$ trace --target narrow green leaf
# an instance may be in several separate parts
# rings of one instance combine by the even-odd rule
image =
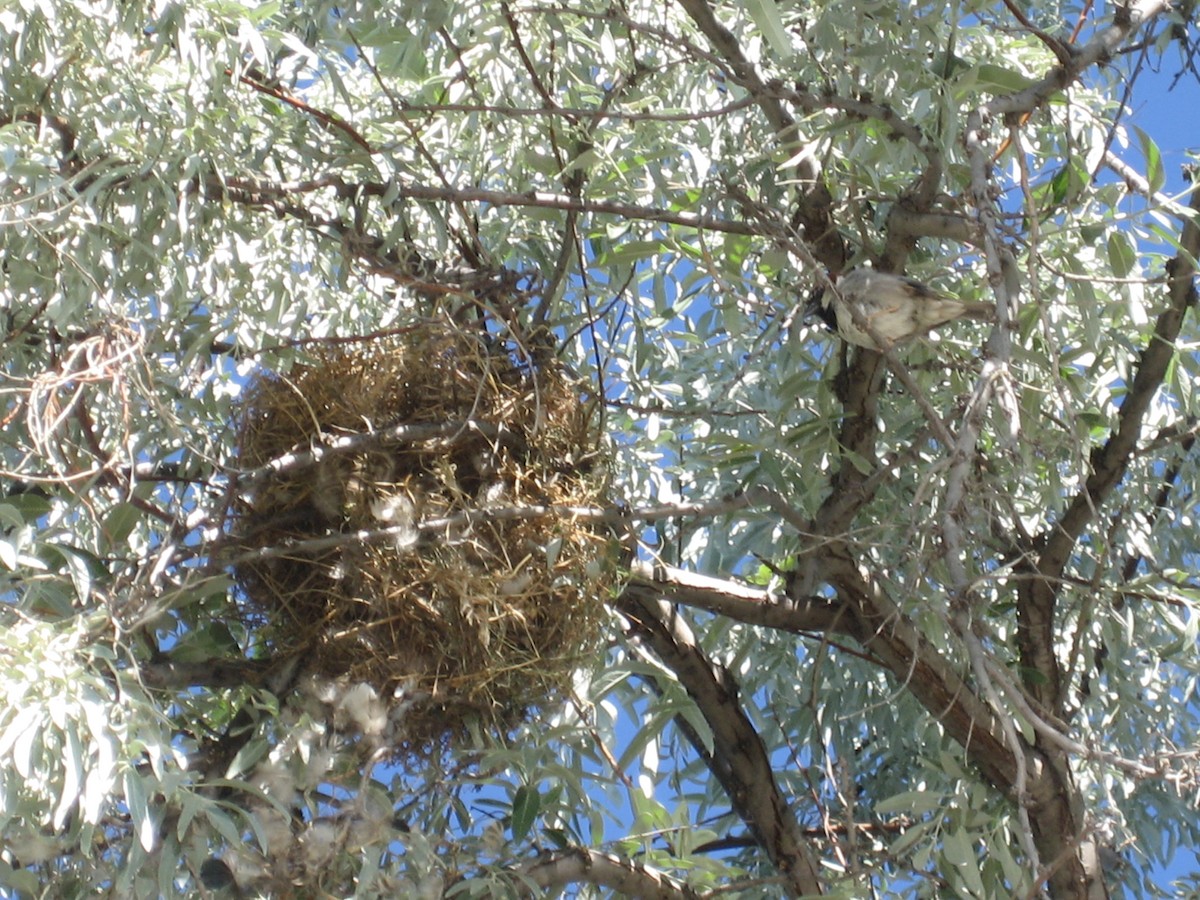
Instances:
[[[1162,161],[1161,153],[1156,143],[1140,128],[1135,125],[1133,128],[1138,138],[1145,162],[1147,180],[1152,190],[1157,192],[1163,188],[1166,179]]]
[[[231,846],[240,846],[242,842],[242,837],[232,820],[222,811],[212,805],[205,812],[206,817],[215,830],[222,835]],[[265,851],[267,847],[261,848]]]
[[[899,858],[908,853],[911,848],[926,838],[932,825],[924,822],[905,829],[899,838],[893,842],[889,850],[894,858]]]
[[[182,794],[182,809],[176,827],[176,835],[179,841],[185,840],[188,829],[192,821],[208,802],[190,791]]]
[[[37,896],[41,894],[44,886],[40,884],[37,873],[29,869],[15,869],[6,861],[0,858],[0,887],[9,888],[14,892],[9,896]]]
[[[535,789],[524,785],[516,790],[513,802],[511,818],[511,834],[514,842],[522,841],[528,834],[540,810],[540,793]]]
[[[148,807],[145,785],[140,775],[133,769],[128,769],[124,777],[124,786],[125,800],[133,826],[142,847],[148,852],[154,848],[155,831]]]
[[[15,732],[11,741],[12,766],[22,778],[28,779],[35,768],[34,763],[35,748],[44,723],[43,722],[41,707],[29,707],[19,713],[13,727]],[[4,755],[4,749],[0,749],[0,756]],[[7,734],[5,743],[9,743]]]
[[[774,0],[751,0],[747,4],[747,9],[770,47],[779,60],[789,59],[793,54],[792,42],[779,12],[779,4]]]
[[[971,841],[963,830],[957,830],[944,836],[942,853],[947,862],[956,867],[962,867],[972,864],[975,858],[971,846]]]
[[[973,843],[966,831],[958,830],[946,836],[943,842],[943,856],[956,870],[958,875],[975,896],[985,896],[978,860],[974,851]]]
[[[996,93],[1017,93],[1033,85],[1037,81],[1015,70],[998,65],[987,63],[983,63],[976,68],[977,78],[977,84],[980,88]]]
[[[230,763],[225,775],[226,778],[235,779],[239,773],[249,772],[253,767],[270,749],[270,744],[264,737],[256,737],[241,747]]]
[[[76,727],[76,723],[72,722],[66,727],[66,753],[64,761],[64,778],[60,796],[52,818],[52,826],[56,831],[62,828],[70,811],[74,808],[80,797],[84,776],[84,755],[83,746]]]
[[[25,518],[18,509],[14,505],[7,503],[0,503],[0,525],[6,528],[20,528],[25,522]]]
[[[1115,231],[1108,236],[1107,249],[1110,265],[1116,275],[1123,278],[1129,275],[1136,263],[1136,256],[1133,248],[1126,235]]]
[[[874,811],[881,815],[892,815],[902,813],[918,815],[940,809],[944,803],[942,795],[933,792],[921,791],[900,792],[877,803]]]
[[[145,515],[133,503],[120,503],[113,507],[104,518],[101,527],[106,546],[110,549],[114,549],[124,544],[129,535]]]

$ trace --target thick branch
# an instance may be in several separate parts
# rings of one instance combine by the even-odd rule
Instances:
[[[656,565],[638,561],[632,565],[632,578],[625,590],[637,594],[645,599],[662,597],[671,601],[725,616],[739,622],[795,633],[833,630],[845,617],[839,603],[814,599],[798,603],[784,597],[777,597],[764,589],[747,586],[739,582],[705,576],[668,566]]]
[[[994,712],[975,694],[954,665],[947,661],[890,599],[877,588],[864,580],[853,561],[843,557],[830,565],[830,581],[853,614],[846,629],[891,672],[898,682],[914,695],[926,710],[944,726],[948,735],[963,747],[970,760],[999,791],[1007,793],[1014,783],[1016,768],[1011,749],[1005,743],[1001,726]]]
[[[290,196],[324,188],[334,188],[339,195],[382,196],[389,193],[396,198],[463,203],[478,203],[494,207],[542,208],[593,214],[611,215],[633,221],[648,221],[732,234],[753,235],[757,230],[742,222],[688,212],[613,201],[594,200],[545,191],[512,192],[472,187],[437,186],[398,181],[391,184],[379,182],[346,182],[337,177],[331,176],[314,181],[294,184],[251,184],[232,179],[211,182],[207,191],[216,196],[226,195],[231,199],[250,205],[268,206],[275,209]]]
[[[522,869],[522,875],[544,889],[555,889],[578,883],[584,883],[614,890],[622,896],[644,900],[694,900],[700,896],[695,890],[659,872],[637,863],[587,848],[578,847],[566,850],[543,854]]]
[[[1186,311],[1195,304],[1196,296],[1192,281],[1195,271],[1192,261],[1200,251],[1200,230],[1192,218],[1182,226],[1181,251],[1168,267],[1168,308],[1159,316],[1152,336],[1140,355],[1132,382],[1119,410],[1117,425],[1107,441],[1093,450],[1090,460],[1092,471],[1081,492],[1072,499],[1060,520],[1038,539],[1039,557],[1021,567],[1026,574],[1039,576],[1023,582],[1018,597],[1018,641],[1024,668],[1039,673],[1038,681],[1029,685],[1034,696],[1046,709],[1058,716],[1065,701],[1065,690],[1054,649],[1057,643],[1055,608],[1061,579],[1078,540],[1123,478],[1137,447],[1146,413],[1167,372]],[[1200,190],[1192,195],[1191,208],[1200,214]]]
[[[1101,30],[1086,44],[1077,50],[1068,47],[1069,63],[1055,67],[1038,82],[1017,93],[998,97],[980,109],[986,119],[1012,113],[1026,113],[1043,105],[1055,94],[1079,79],[1088,68],[1110,59],[1121,43],[1142,26],[1168,9],[1169,5],[1165,0],[1135,0],[1128,7],[1117,6],[1112,24]]]
[[[1043,574],[1057,576],[1061,574],[1075,542],[1095,516],[1096,512],[1123,478],[1136,447],[1146,413],[1155,394],[1161,385],[1176,351],[1175,345],[1186,313],[1196,303],[1196,291],[1192,281],[1197,271],[1192,261],[1200,254],[1200,229],[1194,216],[1184,222],[1180,244],[1182,249],[1168,266],[1168,307],[1157,319],[1153,335],[1139,357],[1134,378],[1120,408],[1117,425],[1105,444],[1095,449],[1091,455],[1092,472],[1082,492],[1074,498],[1059,522],[1046,537],[1038,568]],[[1200,217],[1200,190],[1193,192],[1190,209]]]
[[[1184,223],[1181,240],[1182,252],[1168,265],[1168,308],[1158,317],[1152,337],[1140,355],[1132,383],[1118,413],[1118,424],[1106,442],[1091,453],[1092,471],[1082,491],[1071,501],[1060,521],[1039,538],[1041,552],[1037,559],[1018,566],[1018,573],[1038,576],[1021,581],[1018,591],[1018,621],[1017,639],[1023,671],[1037,675],[1026,679],[1027,690],[1048,714],[1058,718],[1066,699],[1066,685],[1057,656],[1058,635],[1057,601],[1063,573],[1080,538],[1122,479],[1133,456],[1151,402],[1162,383],[1175,352],[1175,345],[1186,311],[1196,303],[1193,260],[1200,251],[1200,229],[1193,218]],[[1066,754],[1039,732],[1037,742],[1043,761],[1040,777],[1031,782],[1029,808],[1037,812],[1031,822],[1043,860],[1061,862],[1048,878],[1054,896],[1104,897],[1103,874],[1094,860],[1094,839],[1082,832],[1083,824],[1076,808],[1077,796]],[[1200,213],[1200,192],[1193,194],[1191,208]]]
[[[889,234],[896,233],[911,238],[930,237],[950,239],[964,244],[977,245],[979,240],[976,225],[965,216],[955,213],[921,212],[898,205],[888,218]]]
[[[1010,794],[1016,779],[1017,765],[995,713],[977,696],[951,663],[944,659],[893,603],[861,579],[854,565],[847,562],[830,574],[844,602],[796,604],[772,601],[765,591],[663,567],[635,566],[635,579],[626,588],[618,604],[628,613],[648,609],[656,618],[644,628],[658,627],[659,633],[650,640],[656,651],[678,675],[713,726],[716,760],[732,760],[734,805],[753,828],[757,820],[735,800],[751,785],[765,783],[747,779],[765,777],[770,770],[768,761],[740,751],[742,747],[761,750],[761,744],[723,683],[726,676],[701,657],[698,649],[668,641],[669,618],[660,596],[749,622],[792,630],[826,629],[853,637],[902,683],[965,750],[969,759],[1000,792]],[[775,810],[783,799],[768,797],[759,801],[758,809]],[[723,783],[730,784],[730,772],[726,769],[716,773]],[[727,723],[723,734],[718,734],[718,722]],[[754,745],[738,743],[753,737]],[[692,651],[698,659],[687,658]]]
[[[707,39],[715,51],[729,66],[729,76],[754,96],[782,145],[800,139],[794,119],[781,103],[777,92],[761,78],[743,51],[735,35],[718,21],[708,0],[678,0],[679,4]],[[832,217],[833,197],[826,185],[820,162],[814,154],[804,153],[799,155],[795,164],[795,175],[802,188],[798,197],[793,222],[801,230],[806,241],[814,247],[815,254],[828,268],[839,270],[845,259],[845,247]]]
[[[710,43],[717,55],[729,64],[731,76],[754,96],[773,129],[782,136],[790,137],[795,124],[792,117],[758,74],[753,65],[743,52],[736,36],[718,21],[707,0],[678,0],[679,4]]]
[[[842,460],[830,484],[830,491],[815,517],[814,530],[821,535],[838,535],[846,532],[859,509],[870,500],[871,492],[868,488],[869,475],[862,464],[864,460],[871,469],[875,467],[876,440],[878,435],[878,399],[886,369],[882,355],[875,351],[863,349],[856,352],[847,370],[839,376],[842,387],[840,394],[844,409],[839,441]]]
[[[773,863],[786,878],[791,891],[797,895],[818,895],[823,893],[816,856],[807,843],[775,779],[773,768],[761,738],[739,706],[737,684],[727,671],[710,662],[696,642],[691,631],[667,602],[648,596],[645,591],[625,591],[619,601],[620,609],[631,621],[634,631],[678,677],[713,731],[713,756],[709,764],[720,766],[719,778],[730,790],[730,799],[739,816],[747,823]]]

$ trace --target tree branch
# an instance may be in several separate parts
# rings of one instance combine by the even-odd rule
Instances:
[[[570,849],[540,854],[537,859],[522,867],[521,874],[541,888],[549,889],[560,888],[576,883],[584,883],[614,890],[621,895],[642,900],[698,900],[700,894],[685,884],[647,866],[584,847],[576,847]]]
[[[1180,252],[1167,266],[1169,306],[1157,319],[1152,336],[1139,357],[1133,380],[1119,410],[1117,426],[1106,442],[1091,452],[1091,472],[1081,492],[1069,503],[1062,517],[1034,542],[1040,551],[1036,558],[1023,558],[1015,568],[1016,574],[1032,576],[1017,583],[1017,643],[1028,693],[1051,717],[1060,718],[1066,699],[1066,685],[1057,655],[1058,633],[1057,601],[1064,571],[1080,537],[1122,480],[1137,447],[1145,416],[1176,352],[1175,344],[1186,312],[1196,304],[1194,260],[1200,251],[1200,230],[1193,215],[1183,223]],[[1060,743],[1050,739],[1044,731],[1038,731],[1036,743],[1041,759],[1040,774],[1030,781],[1029,808],[1037,813],[1030,820],[1042,859],[1058,861],[1047,876],[1052,893],[1062,896],[1104,897],[1104,876],[1096,860],[1095,839],[1083,831],[1084,826],[1076,810],[1077,793],[1068,757]],[[1192,194],[1191,209],[1200,214],[1200,190]]]
[[[1168,0],[1134,0],[1127,6],[1117,6],[1112,24],[1098,32],[1087,44],[1070,54],[1070,63],[1055,67],[1038,82],[1019,92],[998,97],[979,109],[986,119],[1013,113],[1025,113],[1042,106],[1054,95],[1078,79],[1088,68],[1108,60],[1117,50],[1118,46],[1137,30],[1169,8]]]
[[[730,790],[730,800],[775,865],[786,878],[791,892],[796,895],[818,895],[824,893],[816,855],[805,839],[775,779],[773,767],[760,736],[739,706],[737,683],[725,669],[710,662],[696,642],[689,627],[666,601],[655,599],[639,591],[625,591],[619,599],[619,608],[630,620],[634,633],[646,641],[655,654],[676,674],[712,729],[714,749],[710,765],[720,765],[722,772],[714,772]]]
[[[898,682],[913,694],[927,711],[945,727],[949,736],[962,746],[970,759],[993,785],[1003,792],[1014,784],[1016,769],[1010,748],[1006,745],[1001,724],[993,711],[979,698],[954,665],[944,658],[893,602],[880,589],[863,578],[853,560],[843,555],[831,563],[830,581],[853,613],[846,629],[891,672]]]
[[[1019,606],[1024,621],[1022,651],[1024,664],[1042,659],[1055,644],[1054,613],[1059,581],[1080,536],[1121,481],[1135,452],[1146,414],[1176,352],[1175,346],[1186,312],[1196,304],[1195,260],[1200,253],[1200,231],[1195,216],[1200,216],[1200,190],[1194,191],[1189,208],[1196,214],[1184,222],[1180,242],[1181,250],[1167,266],[1169,307],[1158,317],[1152,336],[1138,358],[1135,373],[1119,411],[1117,425],[1107,441],[1093,450],[1090,460],[1092,471],[1080,493],[1070,502],[1060,520],[1037,540],[1041,551],[1030,573],[1042,576],[1025,583]],[[1035,696],[1057,715],[1064,701],[1063,688],[1056,676],[1043,690],[1035,690]],[[1036,667],[1045,677],[1056,673],[1043,671],[1043,664]]]
[[[739,582],[705,576],[668,566],[635,561],[631,568],[632,578],[623,591],[643,601],[661,598],[728,617],[741,622],[795,633],[831,630],[844,618],[840,604],[815,598],[799,603],[772,594],[767,590],[748,586]]]
[[[731,234],[754,235],[760,232],[745,223],[683,211],[671,210],[614,201],[591,200],[547,191],[510,192],[473,187],[441,187],[398,181],[389,184],[380,182],[347,182],[338,177],[331,176],[309,182],[293,184],[248,184],[235,179],[215,180],[209,183],[208,190],[219,196],[250,205],[276,207],[291,194],[332,187],[339,193],[381,197],[389,192],[396,198],[460,203],[471,202],[498,207],[554,209],[588,214],[609,215],[635,221],[648,221]],[[282,212],[289,212],[289,208],[280,208]]]
[[[718,21],[707,0],[676,0],[722,59],[728,63],[730,77],[754,96],[781,144],[800,140],[795,120],[782,104],[777,92],[761,78],[743,51],[735,35]],[[805,240],[814,247],[815,255],[830,269],[839,271],[846,258],[844,243],[833,219],[833,197],[826,184],[822,166],[814,153],[801,153],[794,164],[797,182],[802,186],[794,212],[793,224],[799,228]]]

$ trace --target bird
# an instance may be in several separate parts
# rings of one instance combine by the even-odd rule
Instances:
[[[833,291],[820,286],[809,296],[805,309],[806,317],[816,316],[850,344],[877,350],[889,348],[907,341],[943,324],[961,318],[994,319],[995,311],[991,304],[966,302],[932,288],[913,278],[882,272],[861,266],[840,276]],[[882,348],[868,331],[859,325],[848,307],[853,307],[885,344]]]

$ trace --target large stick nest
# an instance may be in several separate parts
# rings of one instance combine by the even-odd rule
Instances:
[[[596,651],[605,594],[613,578],[611,539],[590,520],[563,511],[561,507],[595,507],[603,498],[605,475],[596,422],[575,384],[556,366],[522,364],[478,337],[427,326],[400,336],[320,349],[285,375],[265,374],[249,384],[239,428],[241,465],[258,473],[241,499],[232,531],[240,550],[235,570],[252,622],[276,653],[300,655],[305,674],[346,684],[368,683],[391,708],[395,749],[424,752],[464,733],[471,723],[505,729],[556,698],[584,657]]]

